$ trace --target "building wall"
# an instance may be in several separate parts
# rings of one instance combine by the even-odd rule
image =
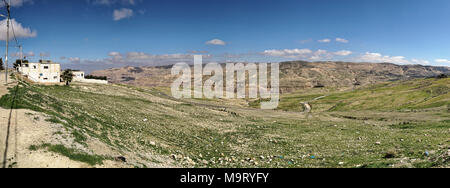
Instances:
[[[24,75],[25,75],[31,80],[35,82],[42,83],[59,83],[61,78],[60,79],[61,69],[60,64],[56,64],[52,63],[51,64],[39,63],[27,63],[28,67],[25,66],[27,65],[21,65],[23,66],[19,68],[19,71]]]
[[[100,84],[107,85],[108,83],[108,81],[104,80],[87,79],[82,79],[84,80],[80,80],[77,82],[87,83],[96,84]]]
[[[81,81],[85,79],[85,73],[81,71],[74,71],[73,73],[74,75],[73,80],[76,81]]]
[[[89,79],[85,79],[85,73],[81,71],[74,71],[73,74],[74,74],[73,81],[78,82],[84,83],[99,84],[108,84],[108,81],[102,80]]]

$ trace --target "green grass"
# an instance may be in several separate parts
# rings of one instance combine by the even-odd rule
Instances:
[[[384,110],[400,109],[393,105],[381,106],[373,103],[395,98],[386,94],[395,90],[403,98],[409,96],[418,103],[408,103],[407,106],[419,106],[447,100],[438,98],[446,91],[440,87],[439,94],[426,94],[426,89],[417,89],[419,94],[407,94],[419,86],[429,88],[425,85],[445,85],[448,81],[419,80],[420,83],[405,84],[401,82],[376,86],[350,92],[335,93],[313,103],[319,113],[312,113],[308,119],[300,113],[288,113],[280,111],[264,111],[220,104],[222,102],[195,100],[195,104],[188,101],[175,101],[158,91],[130,87],[93,85],[65,87],[61,86],[31,86],[20,84],[13,92],[17,93],[15,108],[25,108],[46,113],[50,116],[49,121],[63,125],[70,131],[77,142],[85,145],[89,137],[97,138],[104,143],[120,151],[158,155],[168,158],[173,154],[191,158],[197,167],[284,167],[288,168],[303,167],[345,167],[349,168],[364,167],[368,168],[402,166],[401,159],[409,158],[413,167],[429,167],[434,162],[422,154],[426,151],[436,151],[441,146],[447,144],[450,124],[446,111],[408,113],[399,111],[379,114]],[[281,109],[288,112],[298,102],[313,99],[324,94],[319,91],[305,94],[292,94],[282,99]],[[93,157],[80,154],[76,151],[59,146],[47,148],[78,160]],[[9,108],[13,98],[11,94],[0,97],[0,106]],[[348,106],[351,98],[358,100],[361,104],[349,104],[356,110],[367,110],[355,112]],[[388,151],[396,151],[395,158],[385,158]],[[424,102],[418,98],[436,96]],[[178,164],[185,165],[185,161],[177,160]],[[142,156],[143,160],[154,161],[154,159],[146,158]],[[334,112],[327,112],[336,105]],[[203,166],[203,160],[209,163]],[[442,167],[446,164],[435,164]]]
[[[287,94],[282,95],[279,108],[281,110],[297,112],[303,110],[301,103],[312,99],[321,95],[326,95],[325,98],[311,102],[314,112],[319,112],[332,111],[336,112],[345,111],[359,111],[363,110],[372,111],[393,111],[420,110],[436,108],[444,108],[450,105],[450,78],[445,79],[418,79],[410,81],[400,81],[375,85],[358,89],[353,91],[335,92],[323,92],[316,94],[314,92]]]
[[[98,165],[102,165],[105,158],[101,156],[96,155],[92,155],[81,152],[74,149],[68,148],[62,145],[61,145],[42,144],[44,145],[38,145],[40,146],[33,145],[29,147],[29,150],[34,151],[40,150],[43,149],[47,149],[48,151],[60,154],[74,161],[78,161],[81,162],[86,163],[92,166]]]

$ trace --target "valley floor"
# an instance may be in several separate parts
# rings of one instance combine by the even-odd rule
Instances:
[[[262,167],[288,168],[321,167],[367,168],[374,167],[449,167],[450,151],[450,117],[445,104],[434,108],[441,98],[429,100],[433,108],[421,109],[417,108],[413,111],[396,110],[373,110],[361,108],[355,111],[346,110],[344,106],[339,106],[333,99],[344,103],[352,100],[338,98],[334,95],[330,98],[321,98],[311,102],[313,108],[311,113],[301,112],[301,103],[321,96],[288,96],[283,99],[279,110],[261,110],[249,107],[255,104],[240,100],[177,100],[164,93],[165,89],[140,88],[123,85],[107,85],[75,84],[70,87],[58,86],[40,86],[18,83],[17,88],[1,98],[0,103],[2,115],[2,132],[6,125],[7,112],[12,109],[20,118],[13,129],[17,129],[18,138],[23,144],[18,144],[18,153],[25,157],[14,158],[14,152],[6,157],[8,167],[67,167],[230,167]],[[317,110],[318,105],[323,109],[328,109],[337,104],[337,110]],[[44,161],[61,161],[52,166]],[[357,104],[351,103],[357,109]]]

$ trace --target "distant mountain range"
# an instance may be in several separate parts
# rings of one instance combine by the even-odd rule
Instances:
[[[317,87],[323,87],[340,89],[344,89],[357,86],[361,86],[379,83],[389,81],[405,80],[417,78],[433,77],[444,74],[450,74],[450,67],[423,66],[421,65],[399,65],[387,63],[359,63],[337,62],[315,62],[293,61],[291,62],[284,62],[280,63],[280,85],[282,92],[288,92]],[[176,77],[171,76],[171,66],[165,66],[163,67],[128,67],[111,69],[92,72],[93,76],[107,76],[110,82],[139,86],[156,87],[169,87]]]

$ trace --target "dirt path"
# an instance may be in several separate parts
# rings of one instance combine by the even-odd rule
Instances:
[[[0,157],[1,167],[6,168],[8,164],[8,159],[17,155],[15,149],[16,149],[16,145],[15,138],[16,140],[15,131],[15,127],[16,129],[15,123],[18,121],[14,121],[17,116],[13,117],[16,111],[11,109],[1,109],[0,114]],[[6,84],[5,81],[5,73],[0,73],[0,97],[8,93],[8,87],[14,87],[16,83]]]
[[[38,113],[28,110],[15,110],[11,108],[7,109],[0,108],[0,168],[11,168],[16,167],[21,168],[62,167],[66,168],[71,167],[88,167],[88,165],[83,163],[72,161],[66,157],[43,151],[30,151],[29,148],[32,145],[36,145],[44,143],[52,143],[54,132],[63,128],[57,125],[53,125],[45,121],[46,118],[44,114]],[[9,85],[5,85],[4,81],[5,73],[0,74],[0,97],[9,93],[8,88],[15,87],[17,83],[11,80]]]
[[[39,146],[43,144],[59,145],[63,145],[68,148],[75,148],[84,151],[107,156],[120,156],[118,152],[114,151],[108,146],[95,139],[89,139],[89,148],[78,146],[74,143],[72,135],[68,132],[66,128],[61,125],[48,122],[49,116],[45,114],[24,109],[0,108],[0,168],[94,168],[130,168],[135,167],[131,164],[110,160],[104,160],[102,165],[91,166],[86,163],[75,161],[56,153],[50,152],[45,149],[34,150],[30,150],[30,146]],[[0,73],[0,97],[9,93],[8,88],[15,88],[18,83],[11,79],[9,85],[4,85],[5,75]],[[149,165],[147,166],[158,168],[164,166],[156,164],[154,166]],[[10,92],[14,95],[14,89]],[[128,156],[133,160],[132,155]]]
[[[327,97],[325,96],[321,96],[319,97],[313,99],[313,100],[306,102],[301,102],[302,106],[303,105],[305,110],[303,111],[306,113],[310,113],[312,111],[312,107],[310,103],[321,99]]]

